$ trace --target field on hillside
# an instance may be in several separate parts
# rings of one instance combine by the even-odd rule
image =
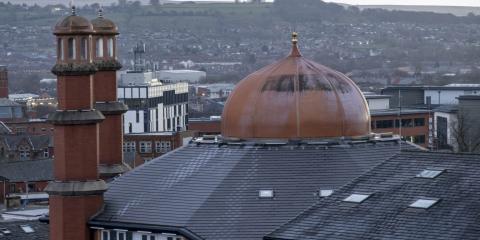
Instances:
[[[430,12],[441,13],[448,13],[453,14],[457,16],[467,16],[470,12],[480,16],[480,7],[471,7],[439,6],[411,6],[391,5],[362,5],[357,7],[361,9],[372,8],[380,8],[390,10],[414,11]]]

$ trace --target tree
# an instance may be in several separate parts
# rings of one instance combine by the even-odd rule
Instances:
[[[150,0],[150,5],[156,6],[160,5],[160,0]]]

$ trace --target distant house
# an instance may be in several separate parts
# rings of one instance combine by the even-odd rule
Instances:
[[[49,158],[53,156],[53,140],[52,136],[46,135],[4,135],[0,137],[0,161],[13,161],[30,160],[45,159]]]
[[[49,181],[53,180],[53,159],[44,159],[42,160],[19,161],[11,162],[0,162],[0,186],[0,201],[3,201],[5,195],[20,195],[27,193],[42,193],[47,185]]]

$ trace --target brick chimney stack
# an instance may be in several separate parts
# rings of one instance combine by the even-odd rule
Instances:
[[[116,36],[119,34],[117,25],[103,16],[103,9],[99,9],[97,17],[92,22],[94,33],[92,38],[93,54],[93,62],[98,70],[94,75],[94,94],[95,108],[100,111],[105,115],[105,120],[99,125],[99,147],[101,150],[99,156],[100,163],[99,168],[100,178],[105,179],[112,178],[131,169],[123,163],[123,141],[122,114],[128,110],[127,106],[123,103],[117,101],[117,76],[116,71],[122,68],[121,64],[117,61],[116,50]]]
[[[6,66],[1,66],[0,64],[0,98],[8,98],[9,91],[8,90],[8,71]]]
[[[54,176],[55,180],[49,183],[46,190],[50,197],[50,240],[92,240],[87,224],[88,220],[102,208],[103,202],[103,194],[107,187],[106,183],[99,178],[98,169],[99,158],[98,139],[99,123],[105,119],[101,112],[94,109],[93,77],[96,71],[96,67],[92,60],[92,46],[91,42],[93,31],[93,27],[89,20],[75,15],[75,8],[72,6],[72,14],[58,22],[54,31],[57,43],[57,62],[51,71],[57,76],[58,110],[48,118],[55,125],[54,138],[55,145]]]

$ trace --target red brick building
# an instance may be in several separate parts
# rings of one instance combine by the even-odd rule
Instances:
[[[206,135],[219,135],[221,132],[221,118],[219,117],[211,117],[209,118],[199,118],[189,119],[188,127],[187,127],[189,131],[192,131],[196,137]]]
[[[193,132],[154,132],[150,133],[140,133],[124,134],[123,151],[126,163],[132,168],[134,168],[150,160],[182,146],[193,137]]]
[[[371,124],[372,132],[379,133],[391,133],[401,135],[406,140],[427,148],[431,142],[431,112],[425,109],[404,109],[400,110],[394,109],[386,109],[384,110],[371,110]]]

